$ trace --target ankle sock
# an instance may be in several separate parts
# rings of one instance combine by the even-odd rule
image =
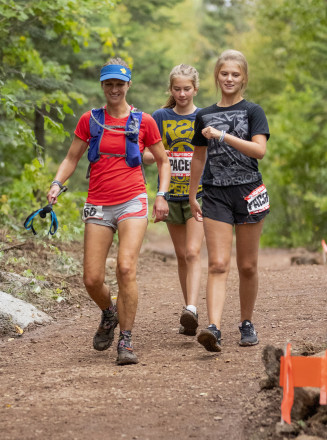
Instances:
[[[124,331],[120,331],[119,337],[131,337],[131,331],[123,330]]]
[[[111,304],[113,305],[109,306],[101,311],[103,311],[103,312],[107,311],[111,312],[115,312],[116,310],[116,308],[114,304]]]
[[[190,311],[196,315],[197,311],[197,310],[196,306],[192,305],[187,305],[186,308],[186,310]]]

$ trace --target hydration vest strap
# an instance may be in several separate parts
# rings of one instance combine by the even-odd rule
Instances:
[[[120,126],[111,126],[105,124],[105,108],[101,108],[99,109],[92,109],[90,119],[90,131],[91,137],[89,145],[88,158],[90,163],[87,171],[86,178],[89,178],[90,174],[91,164],[96,162],[100,159],[100,155],[107,155],[108,157],[125,157],[126,164],[131,167],[141,166],[144,179],[145,181],[145,175],[142,162],[142,157],[139,149],[138,140],[139,132],[142,119],[142,112],[137,111],[134,109],[131,111],[127,121],[126,127]],[[125,135],[125,154],[104,153],[100,152],[100,143],[105,129],[115,132],[118,132]],[[126,130],[115,130],[118,128],[123,128]]]
[[[113,131],[125,134],[125,135],[128,134],[133,133],[128,131],[114,130],[118,128],[124,129],[127,127],[123,126],[113,126],[107,125],[103,123],[96,119],[93,113],[95,110],[96,109],[92,109],[91,112],[91,117],[95,122],[97,124],[104,129],[111,131]],[[105,111],[104,108],[103,111]]]

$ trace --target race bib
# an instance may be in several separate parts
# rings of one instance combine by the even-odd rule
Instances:
[[[169,156],[169,159],[171,167],[171,176],[190,176],[190,172],[191,162],[193,154],[193,152],[177,152],[173,151],[175,152],[171,152],[171,156]]]
[[[250,215],[255,214],[257,214],[267,210],[270,208],[269,200],[269,196],[268,195],[267,190],[264,184],[262,184],[257,188],[250,193],[249,195],[244,198],[248,203],[247,208]]]
[[[89,219],[100,219],[102,220],[104,216],[104,214],[102,210],[102,206],[98,206],[87,203],[86,202],[84,206],[82,220],[85,221]]]

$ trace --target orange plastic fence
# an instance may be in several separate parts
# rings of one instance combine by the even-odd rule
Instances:
[[[283,398],[281,406],[282,419],[289,424],[291,423],[291,411],[294,400],[294,387],[315,387],[320,388],[320,405],[327,405],[327,349],[324,357],[315,357],[291,356],[291,344],[287,344],[285,356],[281,356],[280,371],[280,384],[283,388]]]

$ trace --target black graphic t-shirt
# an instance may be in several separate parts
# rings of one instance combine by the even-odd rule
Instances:
[[[259,105],[243,100],[238,103],[229,107],[220,107],[215,104],[199,111],[196,116],[194,132],[192,143],[195,146],[208,146],[207,158],[202,181],[203,185],[218,186],[226,186],[237,185],[255,182],[261,180],[262,176],[258,169],[258,160],[245,155],[226,143],[225,141],[221,142],[217,139],[211,139],[209,140],[202,135],[202,131],[205,127],[210,126],[219,130],[225,130],[227,133],[242,139],[250,141],[253,136],[260,134],[266,135],[268,141],[270,137],[268,123],[264,111]]]

